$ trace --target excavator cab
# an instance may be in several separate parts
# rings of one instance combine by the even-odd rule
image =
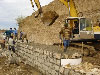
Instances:
[[[85,41],[89,40],[94,39],[93,26],[90,19],[88,19],[81,17],[69,17],[66,19],[66,23],[67,22],[72,33],[71,38],[72,40],[76,40],[76,41],[80,40],[84,41],[87,40]]]

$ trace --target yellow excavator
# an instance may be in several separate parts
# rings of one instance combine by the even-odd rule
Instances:
[[[80,41],[78,40],[83,41],[87,41],[100,40],[100,26],[93,26],[92,21],[90,19],[83,17],[78,17],[78,14],[75,7],[73,0],[58,0],[61,2],[69,9],[69,15],[66,19],[65,22],[68,23],[70,28],[72,32],[72,35],[71,40],[76,41]],[[37,16],[42,13],[42,12],[41,6],[39,0],[34,0],[35,3],[38,9],[38,15],[35,17],[39,17]],[[32,0],[30,0],[32,5],[33,8],[34,6]]]
[[[90,41],[95,41],[100,40],[100,26],[98,25],[99,26],[95,26],[93,25],[91,20],[87,18],[83,17],[78,17],[78,14],[75,7],[73,0],[59,0],[67,6],[68,9],[69,7],[69,15],[66,19],[66,21],[69,25],[71,29],[72,33],[72,38],[71,36],[72,41],[87,41],[85,42]],[[80,13],[81,16],[84,14]]]

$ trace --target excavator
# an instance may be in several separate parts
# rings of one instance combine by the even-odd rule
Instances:
[[[80,16],[82,17],[78,17],[79,13],[78,15],[76,8],[75,7],[74,1],[72,0],[58,0],[61,2],[68,8],[69,12],[69,16],[65,19],[65,23],[68,23],[69,26],[71,31],[72,31],[72,33],[71,40],[74,41],[91,41],[96,40],[94,41],[100,40],[100,26],[93,26],[92,21],[90,19]],[[42,13],[42,10],[39,0],[34,0],[35,3],[38,9],[38,15],[35,17],[39,17],[37,16]],[[30,0],[32,5],[33,8],[34,6],[32,0]]]

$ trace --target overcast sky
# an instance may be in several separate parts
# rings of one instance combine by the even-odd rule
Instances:
[[[32,14],[33,10],[33,8],[31,6],[30,0],[0,0],[0,29],[9,29],[10,27],[15,28],[13,27],[17,27],[16,20],[15,19],[20,16],[28,16]],[[41,5],[43,6],[48,4],[54,0],[39,0]],[[37,9],[35,5],[35,11]],[[33,1],[34,3],[34,0]]]

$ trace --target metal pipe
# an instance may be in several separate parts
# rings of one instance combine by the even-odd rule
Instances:
[[[68,2],[69,14],[69,18],[70,16],[70,3]]]
[[[69,12],[69,18],[71,16],[70,13],[70,0],[67,0],[68,4]]]

